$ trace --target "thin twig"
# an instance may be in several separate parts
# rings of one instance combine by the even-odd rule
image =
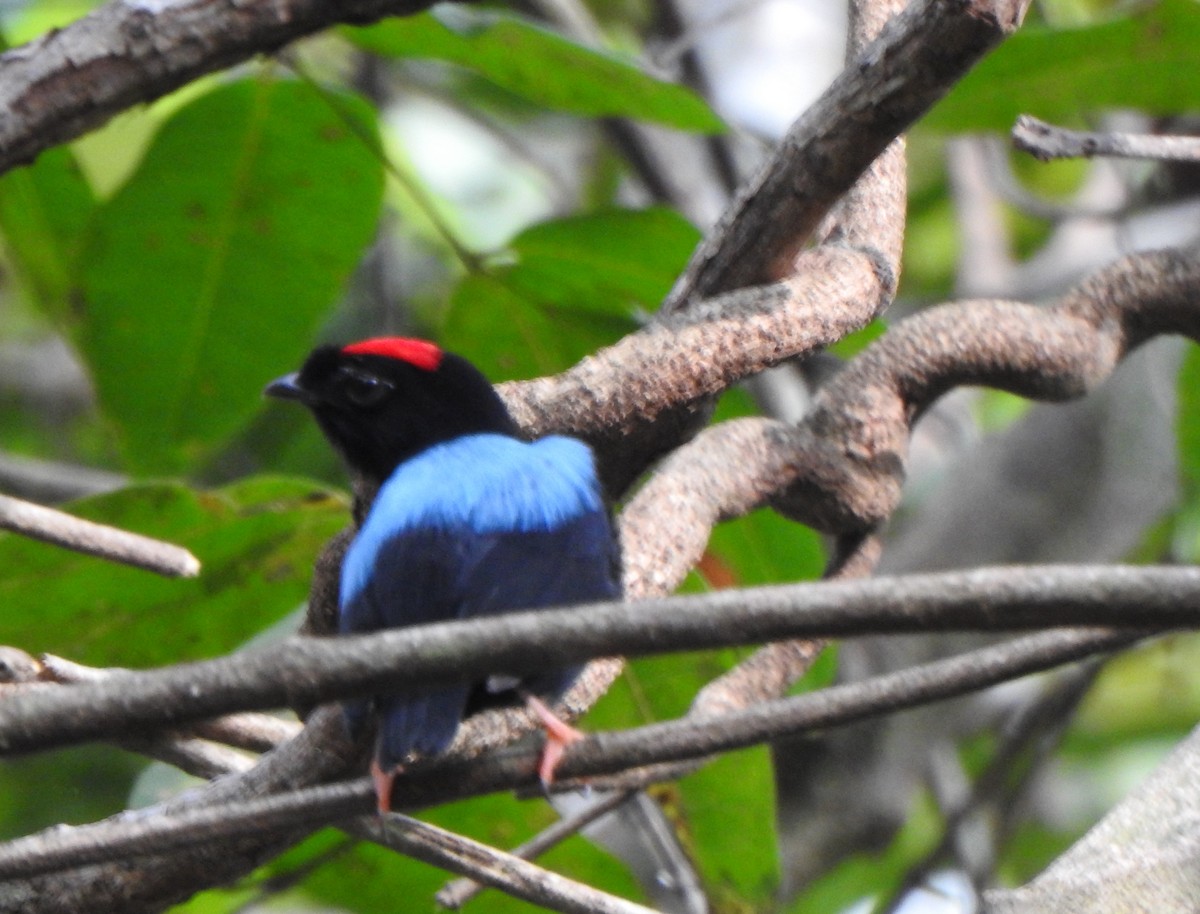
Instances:
[[[81,519],[57,510],[0,494],[0,528],[49,543],[110,561],[129,565],[169,577],[194,577],[200,572],[200,563],[189,551],[178,546],[109,526]]]
[[[528,841],[522,843],[510,852],[513,856],[526,860],[535,859],[567,838],[576,834],[588,825],[625,803],[637,791],[626,790],[613,792],[594,803],[584,806],[572,814],[559,819]],[[472,878],[461,878],[447,884],[435,896],[437,903],[446,908],[459,909],[478,894],[485,887]]]
[[[517,898],[566,914],[653,914],[648,908],[556,874],[519,857],[430,824],[400,814],[391,814],[376,820],[369,828],[362,819],[351,832],[367,838],[372,831],[387,844],[414,858],[487,884]]]
[[[1015,147],[1044,161],[1060,158],[1080,158],[1109,157],[1181,162],[1200,162],[1200,137],[1133,134],[1116,132],[1098,132],[1078,131],[1056,126],[1028,115],[1020,115],[1011,133]]]
[[[937,845],[910,867],[890,896],[876,904],[873,914],[895,914],[905,902],[910,893],[926,882],[938,866],[944,866],[945,859],[961,836],[963,824],[989,806],[1011,812],[1000,816],[1004,821],[1012,821],[1011,811],[1033,774],[1057,744],[1073,712],[1086,694],[1100,669],[1099,661],[1092,661],[1073,670],[1032,706],[1020,711],[1002,736],[1001,743],[965,797],[949,810]],[[1027,762],[1017,784],[1009,783],[1013,769],[1031,745],[1034,757]],[[1048,732],[1056,738],[1052,740],[1045,739]]]

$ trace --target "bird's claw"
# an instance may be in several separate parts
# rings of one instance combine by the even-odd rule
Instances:
[[[390,771],[384,771],[379,765],[377,760],[372,760],[370,768],[371,777],[374,783],[375,792],[377,799],[377,811],[379,815],[383,815],[391,811],[391,797],[394,780],[399,769],[395,768]]]
[[[584,738],[584,733],[563,721],[543,702],[535,696],[526,694],[525,699],[530,711],[538,717],[546,732],[546,740],[538,765],[538,775],[544,789],[548,790],[554,779],[554,773],[568,746]]]

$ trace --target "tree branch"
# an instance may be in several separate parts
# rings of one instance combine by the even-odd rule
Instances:
[[[696,432],[705,399],[787,358],[807,355],[864,326],[889,305],[897,280],[904,190],[902,145],[872,164],[873,159],[968,69],[1020,22],[1022,0],[970,3],[965,0],[923,0],[906,11],[847,69],[792,128],[774,156],[696,252],[687,271],[652,324],[557,376],[500,386],[513,417],[534,437],[556,431],[579,435],[595,447],[608,491],[619,495],[657,458]],[[799,253],[835,201],[870,167],[872,172],[861,193],[822,229],[822,248]],[[880,23],[873,12],[861,31],[865,36]],[[871,199],[870,189],[887,189],[881,198]]]
[[[512,850],[511,854],[524,860],[532,860],[561,843],[565,839],[581,832],[586,826],[608,814],[629,800],[637,792],[628,790],[614,792],[556,821],[533,837]],[[474,879],[468,877],[452,881],[437,892],[436,901],[442,908],[459,909],[478,894],[485,886]]]
[[[391,814],[378,821],[375,828],[384,830],[389,844],[411,857],[487,884],[517,898],[567,914],[654,914],[649,908],[612,895],[546,870],[516,855],[504,852],[479,842],[403,815]]]
[[[297,39],[341,23],[364,24],[389,16],[415,14],[431,5],[430,0],[344,0],[334,4],[319,0],[249,0],[235,4],[221,0],[179,0],[167,3],[148,0],[113,0],[83,18],[0,55],[0,173],[32,160],[46,149],[79,137],[129,107],[154,100],[202,76],[276,50]]]
[[[689,718],[622,731],[593,734],[567,748],[555,789],[576,789],[573,780],[668,761],[694,758],[745,747],[787,735],[839,725],[971,692],[1008,680],[1127,645],[1146,635],[1144,631],[1077,629],[1035,635],[855,683],[765,703],[732,714],[701,720]],[[152,852],[160,853],[193,845],[338,822],[371,811],[376,797],[369,777],[255,799],[243,799],[134,820],[120,818],[68,830],[54,829],[0,845],[0,878],[12,878]],[[394,785],[394,803],[405,808],[537,783],[537,750],[506,750],[477,759],[472,765],[451,758],[407,771]]]
[[[147,854],[22,880],[0,882],[0,907],[26,914],[76,914],[83,910],[118,910],[126,914],[156,914],[172,904],[184,900],[203,887],[231,882],[305,837],[308,830],[292,830],[266,833],[238,841],[193,845],[185,851],[152,848]],[[360,749],[347,740],[341,709],[333,706],[314,710],[301,734],[263,757],[250,771],[219,779],[157,807],[158,811],[172,816],[180,811],[220,803],[236,804],[269,794],[321,782],[344,774],[351,765],[361,761]]]
[[[1013,630],[1082,624],[1145,628],[1193,626],[1200,622],[1200,569],[1170,567],[1049,566],[1025,569],[1007,568],[763,588],[648,601],[639,604],[611,603],[325,639],[297,637],[223,658],[142,672],[115,673],[101,682],[27,688],[0,702],[0,751],[8,755],[181,724],[228,712],[340,699],[480,677],[499,671],[517,674],[576,663],[597,655],[626,654],[633,656],[761,642],[784,638],[941,630]]]
[[[1052,125],[1029,115],[1021,115],[1012,130],[1013,144],[1017,149],[1028,153],[1042,161],[1064,158],[1112,157],[1181,162],[1200,162],[1200,137],[1182,136],[1147,135],[1112,132],[1093,132],[1077,131]]]
[[[871,529],[889,517],[900,499],[910,426],[939,396],[960,385],[987,385],[1036,399],[1062,400],[1080,397],[1109,376],[1124,354],[1157,334],[1178,334],[1200,340],[1200,312],[1193,303],[1200,284],[1200,258],[1195,251],[1158,251],[1124,257],[1085,280],[1048,308],[1001,301],[962,302],[930,309],[900,323],[841,371],[817,395],[813,410],[797,428],[763,425],[760,434],[775,444],[771,465],[753,468],[752,476],[773,472],[783,491],[770,502],[788,516],[833,534]]]
[[[1018,0],[919,0],[900,13],[791,128],[770,163],[741,193],[709,240],[700,247],[663,308],[672,313],[689,301],[791,275],[796,255],[824,214],[894,139],[923,114],[980,59],[1020,24],[1026,5]]]
[[[200,572],[200,562],[187,550],[178,546],[106,525],[85,520],[60,511],[0,494],[0,528],[48,543],[107,560],[151,571],[167,577],[194,577]]]

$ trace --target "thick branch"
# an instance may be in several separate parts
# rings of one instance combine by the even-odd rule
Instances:
[[[1129,644],[1146,633],[1097,629],[1083,629],[1039,634],[875,678],[763,704],[733,714],[702,720],[689,718],[617,732],[594,734],[569,747],[560,768],[563,789],[570,789],[570,778],[584,778],[660,762],[687,759],[750,746],[786,735],[825,728],[952,697]],[[370,779],[364,779],[259,799],[193,809],[137,821],[117,819],[69,830],[55,829],[0,845],[0,877],[10,878],[154,851],[160,852],[201,842],[259,835],[275,829],[309,828],[366,813],[373,808],[374,794]],[[505,752],[478,759],[468,767],[454,760],[409,772],[395,783],[395,804],[408,807],[536,783],[537,751]]]
[[[921,0],[903,11],[792,127],[774,157],[755,181],[746,187],[707,243],[697,251],[667,304],[671,311],[689,300],[790,275],[796,254],[828,209],[893,140],[922,115],[981,58],[1019,25],[1026,5],[1018,0]]]
[[[1106,379],[1126,353],[1157,334],[1181,334],[1200,341],[1200,310],[1194,303],[1200,283],[1200,258],[1195,251],[1159,251],[1127,256],[1086,279],[1049,308],[999,301],[964,302],[933,308],[896,325],[889,334],[861,354],[819,392],[812,411],[797,428],[764,427],[762,433],[776,443],[771,452],[782,491],[771,502],[786,514],[821,530],[837,534],[871,529],[889,517],[899,501],[911,424],[942,394],[961,385],[987,385],[1037,399],[1062,400],[1080,397]]]
[[[351,697],[502,672],[526,673],[611,654],[645,655],[670,650],[690,650],[799,637],[939,630],[1012,630],[1078,624],[1154,627],[1195,626],[1200,620],[1200,570],[1187,568],[1091,567],[1052,566],[1027,569],[996,569],[731,591],[630,604],[614,603],[388,631],[372,635],[322,639],[297,637],[223,658],[150,671],[116,674],[102,682],[27,688],[0,703],[0,748],[6,755],[175,725],[227,712]]]
[[[275,50],[294,40],[341,23],[364,24],[387,16],[413,14],[430,6],[429,0],[344,0],[335,4],[318,0],[250,0],[233,4],[224,0],[181,0],[167,3],[113,0],[83,18],[0,55],[0,173],[33,160],[41,151],[76,138],[129,107],[159,98],[202,76]]]
[[[610,490],[619,493],[654,459],[694,431],[687,410],[743,379],[791,357],[806,355],[865,325],[889,305],[897,280],[904,190],[903,143],[876,157],[967,69],[1017,26],[1023,3],[999,0],[993,8],[956,0],[926,0],[903,13],[794,125],[773,159],[697,251],[689,269],[654,323],[555,377],[503,386],[506,404],[531,436],[566,430],[588,440],[597,448]],[[865,171],[867,179],[821,230],[821,249],[798,253],[820,221]],[[877,17],[867,16],[860,32],[878,27]],[[646,430],[662,417],[670,418],[666,428]]]

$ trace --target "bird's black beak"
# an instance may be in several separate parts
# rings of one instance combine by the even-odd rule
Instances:
[[[299,376],[296,371],[271,382],[264,390],[265,395],[281,399],[298,401],[306,404],[312,401],[311,394],[299,384]]]

